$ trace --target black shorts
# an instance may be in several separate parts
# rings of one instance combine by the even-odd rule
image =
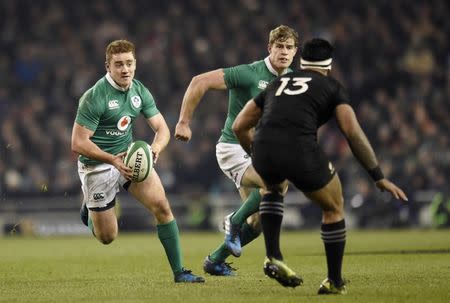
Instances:
[[[309,140],[301,143],[294,143],[283,145],[266,142],[257,141],[253,143],[252,163],[255,169],[267,184],[277,184],[287,179],[303,192],[310,192],[318,190],[327,185],[335,174],[335,169],[317,142],[313,140]]]

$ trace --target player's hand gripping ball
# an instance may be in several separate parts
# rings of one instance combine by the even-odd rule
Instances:
[[[147,143],[143,141],[138,140],[131,143],[127,150],[127,154],[124,160],[125,165],[132,169],[133,176],[131,182],[141,182],[146,179],[153,168],[153,159],[151,147]]]

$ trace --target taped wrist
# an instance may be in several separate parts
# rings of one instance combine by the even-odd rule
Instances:
[[[376,166],[376,167],[370,170],[368,170],[368,173],[374,182],[376,182],[384,178],[384,175],[379,166]]]

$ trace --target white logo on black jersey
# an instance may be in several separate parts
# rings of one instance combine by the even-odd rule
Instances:
[[[133,106],[134,107],[138,109],[139,108],[140,108],[142,101],[141,103],[141,99],[140,97],[136,95],[137,96],[132,96],[131,98],[131,102]]]
[[[332,163],[330,161],[328,166],[331,174],[333,174],[335,171],[335,169]]]
[[[258,88],[263,90],[264,89],[267,87],[268,83],[268,81],[260,80],[258,84]]]

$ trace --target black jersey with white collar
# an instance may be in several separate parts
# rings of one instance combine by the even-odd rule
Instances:
[[[263,114],[257,125],[254,140],[257,141],[267,141],[277,143],[289,143],[289,141],[317,140],[317,131],[319,127],[331,119],[334,115],[334,111],[337,105],[346,103],[350,103],[348,94],[344,87],[336,80],[329,76],[325,76],[317,72],[309,70],[299,70],[284,75],[277,78],[270,83],[267,88],[254,98],[255,103],[263,110]]]

